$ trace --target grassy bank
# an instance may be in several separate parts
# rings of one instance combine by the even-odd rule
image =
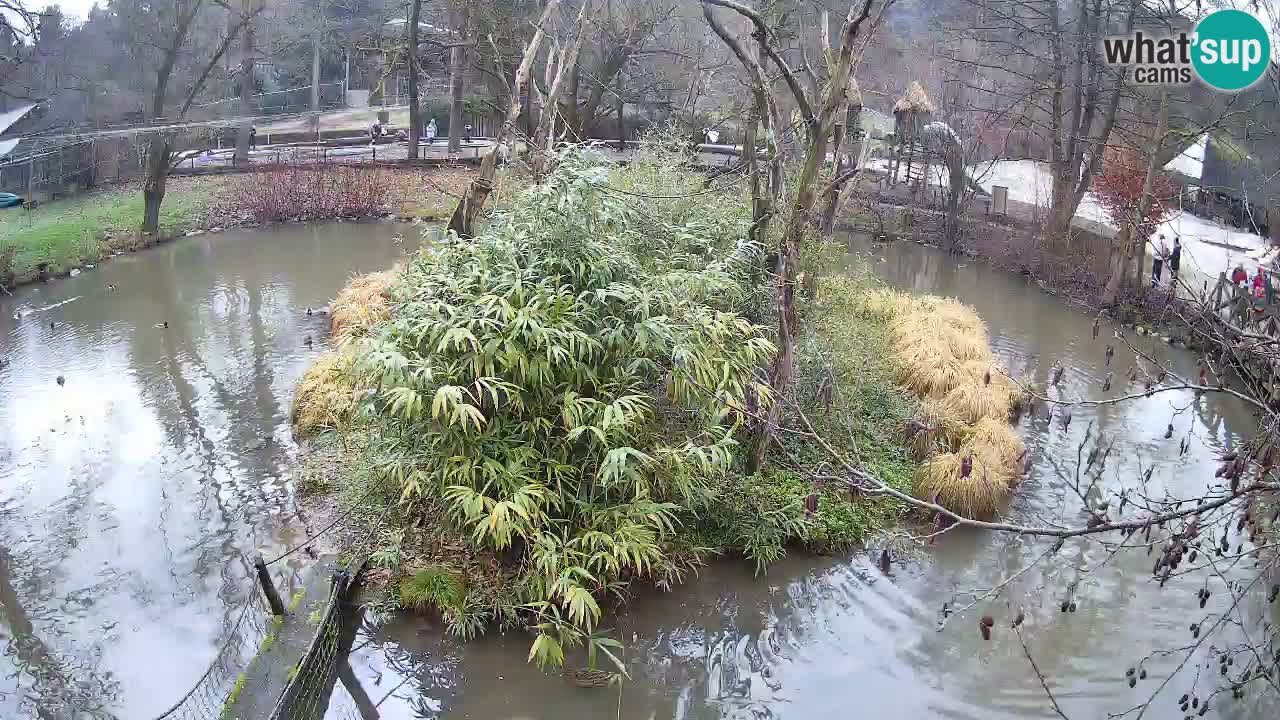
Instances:
[[[773,400],[760,372],[773,360],[771,287],[761,248],[742,242],[751,221],[745,198],[727,193],[708,202],[700,182],[662,153],[612,170],[587,154],[567,153],[548,182],[508,198],[474,241],[434,243],[400,269],[356,279],[333,303],[334,348],[303,376],[293,410],[297,429],[312,438],[300,485],[314,504],[353,509],[349,538],[365,538],[390,606],[438,614],[453,632],[467,638],[496,623],[532,632],[531,661],[556,667],[575,646],[598,658],[617,646],[597,626],[607,607],[625,600],[633,583],[676,585],[715,554],[747,558],[762,573],[788,551],[828,552],[853,546],[901,517],[904,503],[867,496],[832,478],[822,446],[801,434],[780,433],[760,472],[748,473],[745,460],[760,409]],[[954,448],[941,440],[922,449],[912,428],[927,423],[919,399],[935,400],[965,448],[977,448],[990,431],[981,398],[1007,386],[974,373],[977,362],[994,371],[981,322],[965,307],[935,299],[917,305],[880,289],[866,272],[831,274],[814,247],[798,304],[801,312],[793,397],[817,430],[839,452],[900,491],[917,490],[930,455]],[[915,394],[925,355],[907,351],[922,342],[935,350],[929,361],[959,368],[966,379]],[[784,414],[784,426],[802,426],[793,409]]]
[[[307,168],[299,165],[236,175],[170,178],[161,211],[159,239],[169,238],[192,230],[269,224],[274,222],[366,217],[390,215],[406,220],[435,221],[445,219],[474,171],[458,169],[379,168],[375,170],[337,166]],[[0,286],[12,286],[37,280],[42,264],[49,275],[57,276],[117,253],[145,248],[157,239],[140,237],[137,231],[143,212],[143,196],[138,183],[91,192],[46,203],[31,211],[19,209],[0,210]]]
[[[136,231],[143,212],[143,200],[140,186],[130,185],[87,193],[43,204],[34,210],[10,209],[0,211],[0,285],[20,284],[35,279],[41,264],[46,264],[48,273],[57,274],[95,262],[112,253],[134,249],[140,244]],[[224,182],[223,178],[172,179],[161,211],[161,235],[170,235],[200,226]]]

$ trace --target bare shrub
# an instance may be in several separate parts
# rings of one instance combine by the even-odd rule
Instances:
[[[382,214],[395,184],[392,171],[382,168],[337,164],[286,163],[273,165],[263,170],[241,176],[233,182],[231,194],[237,206],[255,222],[276,222],[288,220],[316,220],[372,216]]]

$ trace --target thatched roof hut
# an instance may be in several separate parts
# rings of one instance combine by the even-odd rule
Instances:
[[[902,113],[933,113],[936,109],[928,97],[924,89],[918,81],[912,81],[906,92],[895,104],[892,111],[896,115]]]
[[[912,81],[906,92],[895,104],[892,109],[895,119],[895,133],[901,140],[912,141],[917,138],[922,127],[931,121],[935,107],[928,97],[924,89],[918,81]]]

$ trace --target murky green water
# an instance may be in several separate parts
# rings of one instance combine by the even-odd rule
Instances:
[[[333,225],[205,235],[113,261],[78,277],[0,297],[0,531],[0,717],[150,717],[190,687],[216,652],[247,586],[242,554],[259,548],[268,556],[308,534],[293,508],[289,474],[295,457],[287,421],[293,384],[318,351],[328,318],[304,313],[327,302],[352,272],[386,268],[402,253],[395,225]],[[1072,719],[1120,714],[1151,697],[1191,643],[1187,625],[1226,607],[1221,582],[1205,611],[1197,607],[1199,580],[1179,579],[1158,590],[1145,553],[1110,554],[1098,545],[1069,542],[1056,560],[1021,573],[998,598],[938,629],[942,603],[959,604],[1029,566],[1047,547],[1036,541],[957,530],[885,578],[864,553],[822,558],[791,556],[757,579],[747,563],[719,562],[673,593],[642,591],[610,625],[626,643],[632,681],[619,688],[584,690],[526,665],[528,636],[495,634],[462,647],[427,621],[407,617],[362,629],[328,717],[573,718],[1023,718],[1055,716],[1008,621],[1019,607],[1026,612],[1025,640],[1059,702]],[[1145,468],[1156,467],[1150,493],[1193,492],[1211,482],[1215,454],[1252,429],[1253,418],[1238,404],[1168,392],[1139,402],[1077,411],[1069,431],[1030,417],[1019,425],[1036,462],[1007,516],[1027,522],[1082,523],[1071,488],[1077,447],[1089,423],[1115,445],[1103,477],[1107,488],[1134,487]],[[1103,343],[1091,340],[1091,319],[1013,276],[908,243],[871,249],[869,259],[888,282],[912,290],[957,296],[977,307],[989,326],[995,351],[1010,368],[1044,383],[1056,361],[1068,367],[1062,391],[1071,398],[1098,394],[1105,368]],[[1156,696],[1146,718],[1178,717],[1175,700],[1185,691],[1210,692],[1214,678],[1184,671]],[[1218,698],[1209,717],[1274,718],[1277,709],[1255,704],[1258,692],[1242,702]],[[1130,690],[1123,671],[1154,652],[1148,680]],[[1194,357],[1146,343],[1183,373],[1194,374]],[[985,612],[998,618],[993,642],[981,642],[975,620]],[[1117,394],[1131,360],[1121,351],[1115,360]],[[1058,609],[1074,583],[1077,612]],[[361,696],[365,714],[358,714],[348,689]]]
[[[305,311],[326,304],[353,272],[385,269],[404,252],[396,234],[414,229],[396,224],[336,224],[202,235],[113,260],[78,276],[0,296],[0,639],[0,718],[151,717],[186,693],[209,664],[249,586],[241,554],[259,550],[269,557],[305,536],[307,523],[294,514],[289,474],[294,456],[289,421],[293,385],[323,344],[329,318]],[[297,569],[282,562],[279,572],[287,576]]]

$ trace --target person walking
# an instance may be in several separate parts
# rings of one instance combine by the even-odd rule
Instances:
[[[249,150],[256,150],[256,138],[257,134],[255,126],[251,126],[249,134]]]
[[[437,122],[433,116],[429,121],[424,131],[424,136],[428,145],[433,145],[438,132]]]

